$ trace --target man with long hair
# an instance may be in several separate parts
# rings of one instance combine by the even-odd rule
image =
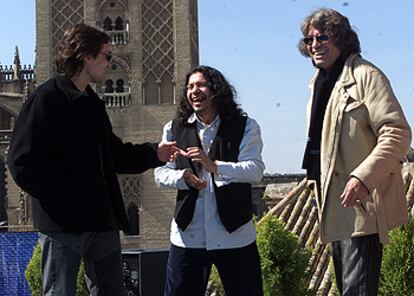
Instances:
[[[377,295],[382,257],[382,247],[388,240],[387,231],[408,222],[408,214],[401,174],[402,161],[411,141],[411,131],[387,78],[378,68],[361,57],[358,37],[345,16],[332,9],[320,8],[302,21],[301,30],[304,36],[299,43],[299,51],[306,57],[310,57],[317,72],[311,83],[312,96],[308,105],[308,139],[304,156],[303,167],[307,172],[309,184],[315,191],[320,223],[320,237],[324,243],[331,242],[337,285],[341,295],[351,296],[360,295]]]
[[[83,259],[91,295],[126,295],[123,285],[119,230],[128,231],[128,221],[116,173],[140,173],[173,159],[176,151],[175,143],[141,144],[124,143],[112,131],[112,127],[103,102],[88,84],[103,81],[110,64],[112,55],[109,35],[85,24],[78,24],[66,30],[55,57],[57,69],[59,73],[41,85],[32,93],[23,106],[17,120],[8,154],[8,165],[15,182],[32,197],[32,202],[34,226],[39,229],[39,236],[42,249],[42,295],[76,296],[76,280],[81,258]]]
[[[205,292],[212,264],[216,266],[222,281],[227,296],[249,296],[262,295],[262,282],[259,256],[255,240],[256,234],[252,219],[251,183],[258,182],[262,177],[264,169],[261,153],[263,145],[258,124],[244,113],[235,101],[236,91],[218,70],[207,66],[199,66],[187,74],[176,118],[165,125],[163,133],[163,141],[175,141],[181,152],[177,159],[155,170],[155,180],[158,185],[178,190],[175,212],[171,227],[171,245],[167,267],[165,296],[203,296]]]

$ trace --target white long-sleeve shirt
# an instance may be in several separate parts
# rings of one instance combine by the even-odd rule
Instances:
[[[187,248],[204,248],[208,250],[237,248],[245,246],[253,242],[256,238],[256,233],[252,220],[243,225],[232,233],[228,232],[221,222],[217,208],[216,198],[212,181],[211,174],[203,167],[200,178],[207,181],[207,187],[199,192],[194,211],[193,219],[184,232],[178,227],[174,219],[171,224],[170,242],[174,245]],[[259,182],[262,177],[265,168],[261,154],[263,146],[260,129],[256,121],[251,118],[247,118],[246,127],[239,148],[238,162],[231,162],[217,161],[217,172],[214,177],[215,182],[218,187],[234,182],[254,183]],[[189,189],[183,177],[185,169],[177,169],[175,162],[169,162],[165,166],[154,169],[155,179],[158,186],[182,190]],[[211,124],[207,125],[201,122],[194,113],[188,120],[189,124],[196,122],[196,128],[204,151],[208,154],[210,147],[216,135],[221,122],[218,115]],[[162,141],[172,141],[172,120],[164,126]]]

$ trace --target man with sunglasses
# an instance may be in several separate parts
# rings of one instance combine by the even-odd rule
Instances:
[[[112,127],[103,102],[88,84],[103,81],[111,62],[111,48],[109,35],[85,24],[78,24],[66,31],[60,44],[55,58],[58,74],[41,85],[32,93],[23,106],[17,120],[8,154],[8,166],[16,184],[32,196],[32,202],[34,226],[39,229],[39,236],[42,249],[42,295],[76,296],[76,281],[81,258],[83,260],[91,295],[126,295],[123,285],[119,228],[126,232],[130,229],[116,173],[140,173],[150,168],[154,168],[174,159],[176,150],[175,143],[141,144],[124,143],[112,131]]]
[[[401,174],[402,161],[411,142],[411,131],[387,78],[378,68],[360,57],[360,43],[347,18],[333,9],[320,8],[305,18],[300,27],[304,37],[299,44],[300,54],[311,58],[317,72],[310,85],[312,95],[307,110],[308,138],[302,167],[306,169],[309,184],[315,193],[319,216],[321,240],[325,243],[331,242],[337,285],[341,295],[347,296],[364,295],[377,295],[382,257],[382,245],[388,242],[387,231],[408,222],[408,214]]]

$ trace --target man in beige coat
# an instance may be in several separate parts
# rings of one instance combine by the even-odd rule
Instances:
[[[338,288],[342,295],[377,295],[382,257],[382,245],[388,241],[387,231],[408,222],[408,213],[401,176],[402,161],[411,141],[411,131],[387,78],[378,68],[361,57],[358,37],[351,27],[347,18],[334,10],[322,8],[305,18],[300,27],[304,36],[299,44],[299,50],[305,56],[311,58],[317,72],[310,85],[312,95],[308,107],[308,139],[304,156],[303,167],[307,172],[309,183],[315,189],[320,225],[320,235],[323,242],[332,242],[332,252]]]

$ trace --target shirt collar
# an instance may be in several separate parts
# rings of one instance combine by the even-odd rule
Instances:
[[[188,119],[187,118],[187,122],[190,124],[194,124],[196,121],[199,125],[200,124],[207,127],[208,126],[212,126],[217,127],[220,123],[221,122],[220,118],[218,114],[216,116],[212,122],[213,123],[208,124],[208,125],[201,121],[196,114],[197,113],[192,113]]]

